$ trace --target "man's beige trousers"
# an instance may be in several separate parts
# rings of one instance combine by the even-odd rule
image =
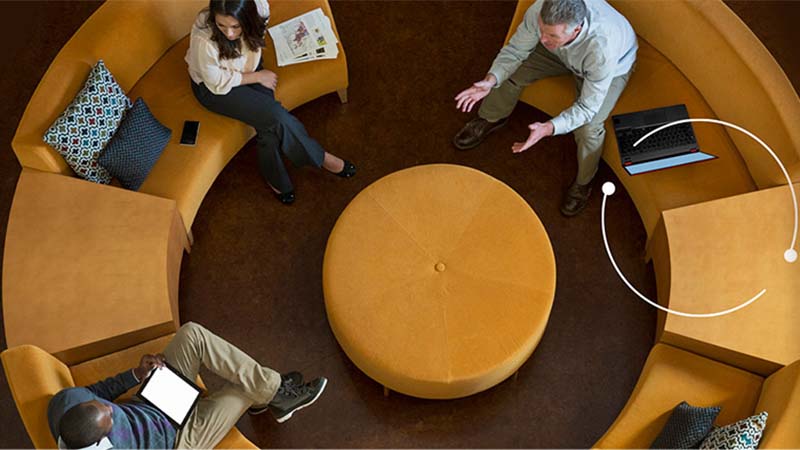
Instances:
[[[176,439],[175,448],[214,448],[235,425],[243,413],[253,404],[263,405],[271,401],[280,386],[281,380],[280,374],[273,370],[262,366],[249,356],[226,341],[196,323],[188,322],[181,327],[164,351],[166,361],[190,380],[196,380],[201,364],[229,382],[224,387],[199,400],[198,404]]]
[[[572,73],[567,67],[553,54],[540,44],[509,78],[484,99],[478,113],[479,117],[494,122],[509,116],[513,110],[524,88],[539,79]],[[577,147],[578,173],[576,179],[578,183],[584,185],[589,183],[596,173],[602,153],[605,132],[604,123],[624,89],[633,70],[614,78],[611,84],[606,97],[600,109],[590,122],[574,130]],[[576,90],[579,95],[584,80],[576,77]]]

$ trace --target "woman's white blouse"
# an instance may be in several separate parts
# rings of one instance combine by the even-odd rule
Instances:
[[[206,24],[208,11],[200,11],[191,30],[190,45],[185,58],[191,79],[196,83],[202,83],[213,93],[219,95],[227,94],[232,88],[240,85],[242,80],[242,74],[255,71],[261,56],[261,49],[251,50],[242,42],[241,56],[234,59],[220,59],[217,44],[211,39],[212,31]],[[255,0],[259,14],[265,19],[269,19],[269,5],[267,0]]]

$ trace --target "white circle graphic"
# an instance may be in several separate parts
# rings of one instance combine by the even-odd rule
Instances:
[[[630,290],[647,303],[660,310],[683,317],[700,318],[716,317],[731,313],[743,308],[753,303],[766,292],[765,288],[748,300],[732,308],[717,312],[697,314],[678,311],[662,306],[648,298],[631,285],[617,265],[609,246],[606,232],[605,219],[605,214],[607,198],[615,193],[616,188],[613,182],[607,182],[602,185],[603,196],[601,211],[601,230],[606,251],[613,266],[618,275]],[[747,130],[736,125],[721,120],[697,118],[699,119],[685,119],[671,122],[656,128],[643,136],[633,144],[634,147],[656,132],[677,124],[693,122],[704,122],[718,124],[735,129],[749,136],[761,145],[773,158],[777,163],[786,179],[791,193],[794,212],[794,227],[790,246],[783,254],[784,260],[791,264],[797,260],[798,254],[794,248],[796,243],[798,224],[798,210],[796,194],[789,175],[781,161],[769,146],[756,136]]]

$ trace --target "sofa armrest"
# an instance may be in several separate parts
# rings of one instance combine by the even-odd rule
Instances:
[[[774,373],[767,378],[762,387],[761,394],[756,407],[755,412],[765,411],[769,414],[766,427],[759,448],[800,448],[800,399],[800,359]]]
[[[760,376],[726,365],[666,344],[657,343],[650,352],[639,379],[626,405],[604,435],[594,444],[594,448],[648,448],[665,425],[674,407],[683,401],[695,406],[721,406],[722,410],[715,423],[722,426],[753,414],[763,380]]]
[[[796,162],[791,164],[785,164],[785,167],[790,179],[794,183],[800,182],[800,162]],[[773,177],[769,181],[769,187],[786,185],[787,181],[782,171],[776,166]]]
[[[36,448],[56,448],[56,443],[51,435],[47,419],[47,410],[48,404],[53,395],[62,389],[74,386],[73,379],[68,367],[60,361],[42,349],[32,345],[22,345],[3,351],[0,355],[11,392],[25,427],[33,443]]]

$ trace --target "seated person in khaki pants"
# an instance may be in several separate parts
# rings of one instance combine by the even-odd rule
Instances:
[[[191,322],[182,326],[161,355],[143,355],[140,366],[89,386],[64,389],[54,396],[48,407],[48,419],[51,431],[61,447],[82,448],[99,443],[119,448],[212,448],[231,430],[246,409],[253,415],[270,410],[278,422],[288,420],[294,412],[314,402],[326,387],[327,380],[321,377],[303,385],[301,375],[295,371],[282,376],[271,369],[262,366],[245,353],[201,326]],[[184,427],[179,432],[160,411],[143,402],[135,401],[117,404],[112,401],[143,380],[155,368],[163,365],[164,360],[192,381],[196,378],[201,363],[209,369],[229,382],[225,387],[200,400]]]
[[[524,87],[539,79],[570,73],[576,77],[578,99],[570,106],[548,122],[529,124],[530,134],[526,142],[513,143],[512,150],[516,153],[524,151],[546,136],[564,134],[574,131],[578,150],[578,174],[566,194],[560,210],[565,216],[574,216],[584,208],[591,192],[590,182],[596,173],[601,156],[605,133],[604,124],[627,83],[634,66],[638,46],[635,33],[627,20],[603,0],[538,0],[528,9],[522,22],[506,46],[501,49],[485,78],[456,96],[457,108],[467,113],[481,99],[486,98],[479,109],[477,118],[467,123],[454,139],[454,146],[463,150],[477,147],[490,132],[504,125],[512,111]]]

